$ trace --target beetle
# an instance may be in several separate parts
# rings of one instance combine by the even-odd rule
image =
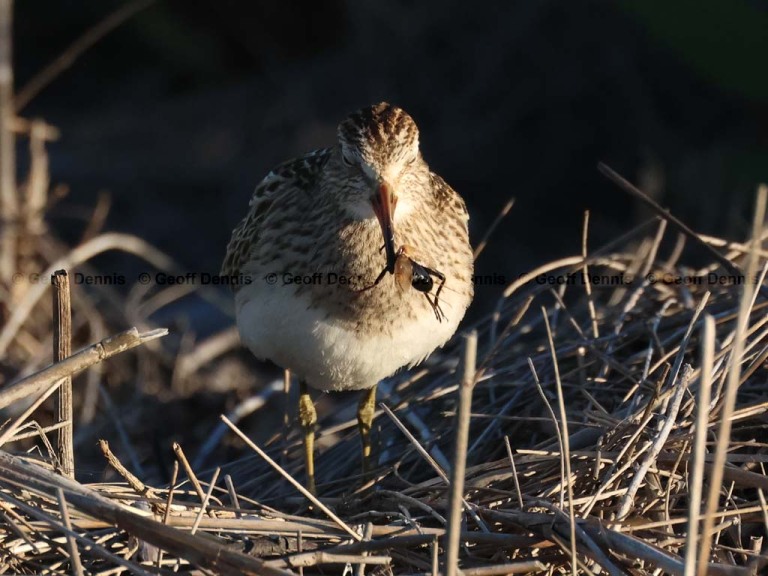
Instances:
[[[408,247],[404,245],[397,250],[393,273],[397,285],[403,292],[410,287],[424,294],[435,314],[436,319],[440,322],[446,317],[439,304],[440,293],[446,281],[445,275],[441,272],[426,266],[417,262],[410,257]],[[378,276],[372,285],[365,287],[360,291],[365,291],[378,285],[387,273],[389,268],[385,267]],[[437,290],[434,297],[429,297],[436,281],[432,278],[434,277],[439,283]]]

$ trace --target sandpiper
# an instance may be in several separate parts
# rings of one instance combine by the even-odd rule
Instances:
[[[304,432],[307,487],[315,491],[313,452],[316,413],[306,385],[325,391],[365,390],[358,408],[358,422],[362,443],[364,472],[369,469],[371,453],[370,431],[374,414],[377,383],[404,367],[414,366],[447,341],[455,332],[473,296],[473,258],[467,231],[468,214],[463,199],[438,175],[431,171],[420,154],[418,129],[412,118],[403,110],[384,102],[355,111],[338,125],[336,144],[278,165],[260,183],[252,196],[247,216],[233,231],[221,273],[234,279],[237,323],[243,343],[257,356],[289,369],[300,381],[299,420]]]

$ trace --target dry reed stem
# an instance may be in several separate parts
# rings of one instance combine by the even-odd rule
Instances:
[[[0,436],[0,447],[4,446],[15,434],[16,432],[37,409],[38,407],[54,393],[58,386],[51,386],[33,402],[9,425],[8,425]]]
[[[568,522],[573,539],[569,553],[576,549],[578,542],[586,547],[585,554],[591,557],[604,569],[612,576],[620,576],[624,573],[615,563],[611,561],[607,555],[576,521],[570,515],[566,515],[555,506],[547,502],[539,502],[542,507],[554,511],[556,515],[562,517]]]
[[[18,433],[8,439],[7,442],[10,443],[20,441],[28,438],[39,437],[42,439],[48,433],[56,431],[62,427],[66,423],[58,423],[53,425],[45,427],[45,428],[37,426],[33,431],[25,433]],[[36,422],[28,424],[37,424]],[[26,425],[21,427],[22,428],[26,427]]]
[[[213,475],[206,493],[202,501],[191,530],[191,534],[194,535],[197,531],[203,515],[206,511],[210,499],[214,488],[219,476],[221,469],[217,467]],[[213,512],[208,511],[209,515],[214,516]]]
[[[361,535],[354,531],[343,521],[281,467],[260,448],[247,437],[241,430],[222,415],[221,418],[245,443],[285,478],[301,493],[311,502],[321,510],[348,534],[358,541],[362,539]]]
[[[707,499],[702,536],[697,562],[698,567],[697,576],[704,576],[704,565],[709,553],[713,531],[714,515],[718,505],[726,453],[730,439],[732,425],[731,418],[735,406],[740,377],[741,365],[749,319],[751,310],[754,305],[752,282],[756,276],[757,256],[753,247],[749,255],[746,281],[742,289],[732,350],[728,370],[715,454],[715,459],[710,480],[710,487]],[[768,199],[768,187],[760,186],[758,191],[753,226],[752,238],[757,238],[761,236],[766,214],[766,203]]]
[[[160,500],[159,496],[152,488],[147,486],[126,468],[112,452],[106,440],[100,439],[99,446],[103,455],[109,464],[120,476],[126,480],[133,490],[138,494],[149,498],[156,501]]]
[[[21,219],[26,233],[41,234],[45,232],[44,219],[50,185],[49,161],[45,146],[46,142],[55,130],[40,119],[34,119],[29,124],[29,167],[27,180],[22,188],[24,196],[22,204],[23,212]]]
[[[595,307],[592,292],[592,282],[585,282],[584,286],[587,299],[587,305],[590,317],[593,339],[599,338],[599,330]],[[585,210],[582,231],[582,243],[583,273],[585,278],[589,278],[588,255],[588,241],[589,219],[590,212]]]
[[[29,505],[9,495],[2,496],[11,504],[30,516],[34,517],[51,526],[54,530],[64,533],[65,537],[70,536],[82,544],[84,549],[92,551],[95,555],[128,569],[131,574],[136,574],[142,576],[151,576],[151,574],[143,569],[136,563],[129,561],[101,546],[96,542],[75,532],[70,530],[65,526],[35,506]],[[56,547],[52,544],[51,549]],[[56,475],[58,477],[63,479],[63,477]]]
[[[184,452],[180,444],[175,441],[172,446],[172,449],[178,461],[184,469],[187,476],[194,488],[200,501],[205,502],[206,497],[201,485]],[[213,513],[209,511],[209,515],[213,516]]]
[[[388,556],[355,555],[349,554],[338,554],[322,551],[316,551],[318,552],[304,553],[292,556],[284,560],[270,561],[268,565],[280,568],[296,568],[330,564],[387,565],[391,563],[392,558]]]
[[[543,571],[547,569],[546,565],[537,560],[526,561],[474,568],[469,568],[462,571],[464,576],[500,576],[506,574],[527,574],[535,572]]]
[[[446,546],[446,552],[445,571],[447,576],[455,576],[458,572],[460,537],[464,496],[464,488],[470,417],[471,412],[472,394],[476,379],[477,337],[477,332],[473,331],[464,338],[463,375],[459,388],[458,403],[456,415],[456,430],[454,443],[454,456],[450,484],[448,527],[448,538]]]
[[[630,557],[648,562],[668,573],[683,575],[684,561],[678,556],[646,542],[635,536],[614,530],[602,524],[580,520],[579,524],[584,533],[598,545],[617,554],[625,554]],[[548,539],[560,538],[565,540],[570,529],[566,514],[561,513],[560,518],[542,513],[512,512],[485,512],[491,517],[507,526],[519,526]],[[709,575],[727,575],[744,574],[744,568],[727,566],[713,563],[705,564]],[[588,550],[581,550],[587,555]]]
[[[72,481],[0,450],[0,480],[37,492],[53,499],[57,487],[62,489],[72,507],[127,531],[139,539],[166,550],[197,565],[207,566],[224,574],[240,574],[251,571],[274,576],[288,576],[290,572],[273,568],[261,560],[228,550],[223,546],[207,539],[194,536],[140,515],[135,509],[117,505],[108,499]]]
[[[162,521],[163,525],[167,525],[171,510],[179,469],[178,461],[174,460],[172,473],[167,496],[165,503],[165,508]],[[156,563],[159,568],[162,562],[164,552],[162,548],[158,548],[157,552]]]
[[[556,290],[531,281],[498,305],[498,315],[476,324],[481,337],[497,334],[485,352],[474,392],[464,498],[469,509],[482,523],[461,532],[460,561],[465,573],[492,574],[527,568],[553,574],[569,572],[623,574],[691,573],[685,559],[697,553],[691,522],[696,523],[695,475],[710,477],[718,466],[722,473],[722,506],[713,514],[711,561],[703,568],[709,574],[756,574],[765,567],[759,554],[768,514],[762,491],[768,490],[768,445],[760,434],[768,407],[763,379],[768,342],[768,305],[753,294],[741,358],[737,400],[728,419],[732,427],[723,467],[715,459],[714,433],[722,422],[728,372],[737,358],[738,286],[638,282],[632,286],[561,286]],[[454,469],[437,455],[447,450],[454,436],[457,347],[451,344],[419,370],[381,383],[382,396],[414,434],[397,433],[397,419],[379,419],[381,448],[375,488],[355,488],[358,445],[352,414],[323,428],[324,452],[317,466],[326,497],[322,500],[349,527],[365,526],[365,541],[349,541],[349,534],[334,521],[315,518],[287,480],[277,477],[268,461],[251,456],[222,466],[226,488],[209,485],[202,501],[193,488],[178,490],[173,483],[157,502],[123,485],[93,484],[91,490],[149,523],[185,531],[216,545],[248,552],[285,569],[320,573],[323,559],[352,560],[359,574],[369,556],[390,559],[389,567],[369,565],[367,573],[439,573],[438,557],[447,541],[446,519],[450,513],[449,486],[411,446],[424,446],[443,470]],[[56,497],[7,480],[0,466],[0,522],[12,523],[0,536],[0,545],[13,554],[0,559],[0,571],[41,568],[61,574],[69,560],[66,526],[60,521]],[[572,267],[553,268],[557,274],[602,274],[687,274],[679,235],[671,254],[665,253],[664,224],[657,224],[639,250],[609,253],[604,247],[586,254],[586,230],[581,235],[581,255]],[[73,530],[86,539],[77,539],[85,571],[108,573],[142,567],[126,558],[147,558],[147,547],[108,519],[89,516],[64,489]],[[677,406],[683,364],[699,361],[696,304],[713,318],[712,331],[719,348],[692,373],[688,391]],[[113,414],[137,477],[148,453],[146,443],[132,442],[105,390],[104,407]],[[190,561],[211,571],[210,565],[160,548],[151,552],[152,568],[186,570]],[[289,441],[280,472],[295,479],[302,469],[297,441]],[[29,419],[13,433],[16,439],[34,429],[44,460],[50,460],[41,426]],[[149,506],[166,500],[165,518],[146,517]],[[208,460],[219,466],[232,448],[209,450]],[[744,244],[765,262],[758,236]],[[745,268],[745,249],[730,252],[735,265]],[[272,440],[264,450],[276,459],[284,445]],[[628,519],[614,521],[623,502],[630,502]],[[702,388],[707,370],[711,373],[711,402]],[[546,389],[544,405],[533,391],[539,379]],[[27,326],[17,340],[30,354],[38,344],[22,342]],[[546,412],[557,391],[560,411]],[[719,269],[715,265],[695,270],[700,275]],[[534,302],[546,305],[546,315],[539,314]],[[227,506],[215,499],[226,492]],[[712,410],[704,424],[695,420]],[[622,240],[639,237],[637,229]],[[593,314],[586,291],[592,291]]]
[[[522,490],[521,490],[511,446],[509,441],[509,437],[505,435],[504,438],[505,445],[512,469],[513,478],[515,489],[516,495],[518,499],[518,503],[521,510],[522,510],[524,506]]]
[[[542,313],[545,327],[556,387],[560,417],[560,421],[555,420],[555,426],[561,427],[562,453],[563,475],[568,480],[563,480],[567,489],[570,531],[570,544],[572,571],[575,576],[577,572],[577,564],[575,522],[573,503],[573,493],[570,450],[568,425],[558,360],[553,337],[546,309],[542,308]]]
[[[101,361],[150,341],[164,336],[168,333],[166,329],[158,329],[140,334],[135,328],[128,330],[89,346],[74,354],[62,361],[51,365],[34,374],[9,385],[0,391],[0,409],[5,408],[26,397],[46,391],[51,394],[58,386],[62,379],[77,373]]]
[[[685,552],[685,576],[695,576],[697,568],[697,546],[699,542],[699,534],[706,451],[706,444],[711,396],[711,388],[714,364],[715,342],[715,327],[714,318],[710,315],[705,315],[703,319],[703,336],[701,346],[701,369],[694,441],[692,453],[692,469],[689,492],[690,502]]]
[[[236,517],[238,518],[242,517],[240,511],[240,505],[236,490],[235,490],[232,478],[228,473],[224,478],[225,483],[231,503],[235,510]]]
[[[397,416],[384,404],[380,402],[380,407],[390,418],[416,449],[420,456],[426,460],[446,485],[450,488],[450,481],[448,476],[443,469],[435,460],[424,448]],[[489,531],[470,503],[462,498],[462,502],[464,507],[480,528],[485,532]]]
[[[69,276],[65,270],[58,270],[51,276],[53,313],[53,363],[61,362],[71,355],[72,320]],[[56,402],[57,422],[65,424],[57,431],[57,456],[61,469],[61,474],[74,479],[75,471],[73,437],[73,400],[72,379],[71,375],[63,378],[57,392]]]
[[[364,530],[362,542],[368,542],[371,540],[373,532],[373,526],[372,522],[368,522],[366,525]],[[365,570],[366,564],[362,562],[359,563],[355,572],[356,576],[365,576]],[[366,557],[370,555],[368,552],[363,552],[361,556]]]
[[[79,552],[75,538],[71,534],[67,534],[67,541],[73,573],[77,576],[83,576],[83,570]],[[63,490],[59,486],[56,490],[56,494],[63,523],[69,532],[73,533],[66,502]]]
[[[624,520],[632,511],[636,494],[651,467],[655,465],[658,457],[668,439],[671,432],[677,421],[678,412],[684,395],[693,376],[693,370],[691,366],[686,364],[676,386],[661,429],[652,442],[642,461],[636,471],[629,486],[620,503],[616,516],[617,521]]]
[[[214,360],[227,352],[240,346],[239,334],[237,329],[235,326],[225,329],[211,336],[204,340],[195,343],[194,348],[184,354],[180,354],[177,363],[177,367],[178,375],[174,374],[174,377],[184,379],[197,372],[203,367],[211,364]]]
[[[443,481],[446,485],[450,485],[450,481],[448,476],[444,470],[426,450],[410,431],[386,404],[380,402],[380,407],[390,418],[397,427],[407,438],[422,458],[427,462]]]

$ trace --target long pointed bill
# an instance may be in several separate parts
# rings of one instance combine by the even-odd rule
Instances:
[[[396,257],[393,222],[393,215],[397,199],[391,189],[391,187],[386,181],[382,181],[378,184],[378,188],[372,199],[373,209],[378,219],[383,234],[387,265],[387,271],[394,274],[394,269]]]

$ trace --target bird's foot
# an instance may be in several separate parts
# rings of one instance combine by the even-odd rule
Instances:
[[[301,382],[300,387],[298,418],[304,434],[305,461],[307,478],[306,483],[307,490],[314,495],[316,495],[315,475],[314,464],[314,450],[315,428],[317,420],[317,414],[312,400],[308,392],[306,383]]]

